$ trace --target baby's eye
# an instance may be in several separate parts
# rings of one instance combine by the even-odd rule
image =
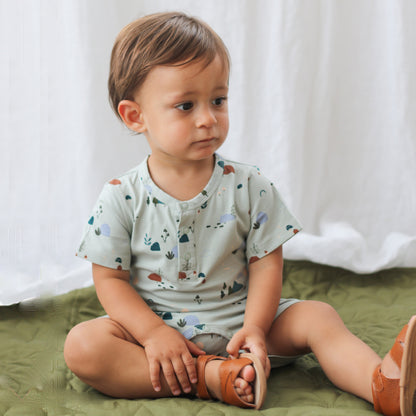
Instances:
[[[227,97],[220,97],[216,98],[212,101],[213,105],[217,106],[221,106],[227,99]]]
[[[186,103],[182,103],[176,106],[177,109],[184,111],[188,111],[192,109],[193,107],[193,103],[191,102],[184,102]]]

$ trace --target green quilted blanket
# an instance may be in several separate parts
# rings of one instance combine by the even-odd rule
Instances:
[[[267,397],[264,407],[260,411],[240,409],[217,402],[183,398],[148,400],[123,400],[106,397],[81,382],[66,368],[63,357],[63,345],[67,332],[77,323],[104,314],[92,288],[86,288],[50,299],[0,308],[0,415],[14,416],[63,415],[161,416],[166,415],[192,416],[219,415],[227,416],[250,415],[375,415],[370,404],[338,389],[327,379],[313,354],[307,355],[288,367],[273,370],[269,380]],[[416,311],[416,269],[395,269],[383,271],[372,275],[357,275],[345,270],[303,262],[287,261],[285,265],[283,296],[326,301],[336,308],[350,330],[366,342],[382,356],[389,350],[399,330]]]

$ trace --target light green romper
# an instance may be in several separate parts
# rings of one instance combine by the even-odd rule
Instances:
[[[77,255],[99,265],[117,269],[130,270],[131,283],[146,302],[167,324],[177,329],[188,339],[198,339],[200,334],[216,334],[228,340],[243,324],[248,285],[247,265],[261,258],[277,248],[300,230],[300,225],[294,216],[289,212],[275,187],[255,167],[222,159],[219,155],[215,155],[215,166],[211,179],[203,191],[191,200],[180,202],[157,187],[150,177],[146,159],[137,167],[105,185],[89,220]],[[278,314],[297,300],[282,299]]]

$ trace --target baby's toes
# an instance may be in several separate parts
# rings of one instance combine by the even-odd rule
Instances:
[[[245,380],[249,383],[254,381],[256,374],[253,366],[251,365],[246,365],[241,371],[239,375],[239,376]]]
[[[254,402],[254,397],[252,387],[247,381],[241,378],[237,378],[235,381],[235,385],[234,383],[236,393],[241,397],[241,399],[245,401],[250,403]]]

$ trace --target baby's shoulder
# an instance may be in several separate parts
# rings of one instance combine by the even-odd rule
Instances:
[[[139,174],[139,166],[137,166],[123,173],[108,180],[109,181],[105,184],[111,185],[115,185],[128,186],[132,184],[134,184],[138,182]]]
[[[246,182],[259,183],[268,183],[270,182],[262,173],[258,166],[241,162],[226,159],[222,158],[219,158],[218,163],[223,167],[225,175],[226,174],[232,173],[235,177],[238,180]]]
[[[139,196],[142,185],[140,179],[139,166],[132,169],[120,175],[112,177],[105,182],[102,192],[101,197],[106,197],[112,199],[134,200]]]
[[[229,171],[235,174],[249,174],[260,171],[259,170],[257,166],[225,158],[219,155],[217,155],[217,161],[218,165],[222,167],[224,170]]]

